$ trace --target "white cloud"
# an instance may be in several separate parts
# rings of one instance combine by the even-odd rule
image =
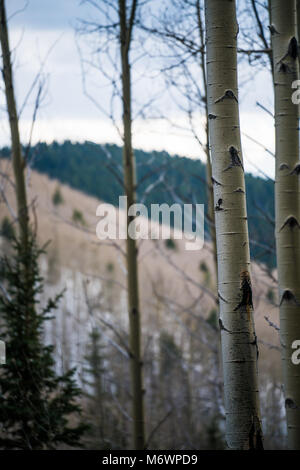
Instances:
[[[155,150],[160,151],[164,150],[172,154],[176,154],[205,160],[205,154],[193,136],[184,128],[188,129],[188,124],[184,118],[178,116],[171,121],[179,127],[175,127],[163,120],[156,120],[136,121],[134,126],[133,141],[134,147],[150,151]],[[33,136],[33,143],[40,141],[51,142],[55,140],[61,142],[66,139],[82,142],[88,140],[97,143],[111,143],[122,144],[121,138],[113,124],[107,119],[89,119],[85,117],[63,118],[44,118],[38,119]],[[269,177],[274,177],[274,158],[267,153],[264,148],[252,141],[242,134],[242,145],[246,171],[262,176],[265,172]],[[272,121],[257,113],[241,113],[241,130],[246,132],[249,136],[253,137],[264,146],[272,151],[274,150],[274,129]],[[0,136],[0,145],[9,144],[9,133],[7,121],[3,118],[0,122],[1,131]],[[27,144],[31,121],[23,119],[20,124],[22,143]],[[198,120],[196,127],[201,130],[199,135],[204,141],[203,118]]]
[[[68,139],[75,141],[89,140],[98,143],[113,142],[121,145],[121,139],[113,125],[83,94],[80,63],[74,37],[74,33],[70,27],[63,29],[37,29],[36,25],[25,29],[24,35],[18,23],[11,31],[11,47],[18,45],[15,64],[16,68],[15,78],[19,108],[42,61],[51,46],[58,41],[48,58],[45,67],[45,73],[49,75],[48,93],[41,109],[36,123],[33,141],[61,141]],[[172,116],[168,116],[175,126],[161,119],[155,120],[137,120],[134,124],[134,147],[146,150],[165,150],[170,153],[205,159],[203,152],[189,130],[184,113],[174,111],[174,106],[169,106]],[[256,77],[243,87],[240,94],[241,104],[241,130],[269,149],[274,151],[274,130],[272,118],[255,106],[256,100],[266,101],[272,107],[272,88],[266,73]],[[259,170],[273,177],[274,171],[274,161],[262,147],[243,136],[242,138],[246,170],[259,175]],[[27,144],[31,120],[33,100],[22,117],[20,124],[23,144]],[[97,88],[93,88],[93,92],[105,108],[109,100],[109,91],[102,88],[101,83],[96,81]],[[6,118],[3,112],[0,122],[1,129],[0,138],[0,145],[9,144],[9,134]],[[149,99],[149,90],[139,84],[138,93],[138,102]],[[205,136],[203,128],[203,118],[199,117],[195,124],[201,139],[205,143]],[[152,89],[156,83],[151,83]]]

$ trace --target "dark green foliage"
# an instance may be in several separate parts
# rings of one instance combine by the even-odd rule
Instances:
[[[265,263],[272,268],[276,265],[275,250],[275,227],[274,188],[274,182],[257,177],[247,173],[245,176],[247,196],[247,205],[251,256],[257,260]]]
[[[87,407],[88,419],[91,424],[87,435],[88,447],[96,450],[108,448],[104,438],[105,430],[104,410],[105,394],[103,380],[104,371],[103,364],[104,358],[102,354],[103,347],[101,344],[101,340],[100,333],[97,328],[94,328],[90,334],[90,342],[87,355],[85,358],[87,365],[85,369],[85,374],[88,378],[84,381],[88,390],[85,394],[87,399],[88,405]]]
[[[1,226],[0,232],[0,236],[4,237],[6,239],[11,241],[14,237],[15,235],[15,231],[13,226],[11,222],[7,216],[5,216],[2,221]]]
[[[101,333],[99,328],[93,327],[89,337],[89,343],[85,360],[87,365],[84,370],[85,374],[85,380],[86,390],[85,395],[87,404],[86,409],[87,419],[90,425],[86,435],[86,447],[90,449],[99,450],[121,448],[120,443],[122,439],[122,433],[120,432],[118,420],[115,418],[114,407],[111,407],[111,398],[108,393],[107,388],[107,371],[105,370],[104,363],[106,359],[105,352],[105,348],[102,342]]]
[[[192,440],[195,434],[194,429],[193,418],[191,414],[192,404],[190,383],[187,365],[185,361],[183,353],[179,345],[177,345],[174,336],[167,331],[162,330],[159,337],[159,367],[161,410],[160,415],[165,417],[168,412],[170,414],[164,426],[165,431],[171,438],[170,442],[173,442],[174,448],[179,449],[181,438],[177,428],[179,422],[184,429]]]
[[[182,353],[181,351],[175,342],[174,337],[166,331],[162,331],[159,338],[160,354],[160,372],[162,376],[168,375],[172,372],[173,368],[180,368],[182,360]]]
[[[201,261],[199,267],[200,271],[202,272],[204,277],[204,282],[208,287],[211,281],[211,274],[209,269],[205,261]]]
[[[216,416],[213,416],[206,427],[205,428],[205,433],[207,436],[207,450],[222,450],[226,448],[225,444],[220,428],[219,423],[220,419]]]
[[[103,147],[89,142],[72,144],[69,140],[61,144],[54,142],[50,145],[41,143],[32,148],[31,152],[35,155],[33,162],[33,168],[42,173],[46,173],[50,177],[111,204],[118,205],[118,197],[124,193],[123,188],[107,165],[108,159]],[[138,187],[137,196],[139,201],[149,184],[156,182],[163,170],[168,176],[168,186],[174,188],[177,195],[183,201],[187,201],[207,204],[205,165],[199,160],[176,156],[171,156],[165,152],[145,152],[141,150],[135,150],[138,181],[144,179]],[[266,263],[271,267],[275,267],[275,250],[274,227],[271,222],[274,217],[274,185],[272,181],[246,174],[247,205],[250,236],[251,257]],[[154,191],[150,191],[146,196],[145,203],[149,209],[151,203],[174,203],[174,199],[163,183],[156,186]],[[111,154],[110,164],[117,171],[122,165],[122,149],[115,145],[106,145],[105,150]],[[10,153],[9,148],[4,148],[0,154],[4,157],[9,157]],[[208,232],[206,226],[206,236],[209,237]]]
[[[108,262],[106,266],[106,268],[107,272],[112,273],[114,270],[114,264],[112,262]]]
[[[83,226],[87,224],[86,223],[83,215],[81,211],[77,209],[74,209],[73,212],[72,217],[72,221],[75,223]]]
[[[177,246],[174,240],[172,239],[166,239],[165,241],[165,245],[168,249],[172,250],[176,250],[177,248]]]
[[[44,308],[40,305],[39,299],[44,287],[43,280],[39,273],[38,259],[41,252],[36,246],[35,241],[31,239],[26,254],[17,240],[13,241],[13,254],[8,258],[3,256],[2,263],[3,277],[2,281],[6,292],[1,291],[0,298],[1,337],[6,343],[6,364],[0,368],[0,449],[53,449],[60,445],[79,447],[81,437],[87,427],[82,424],[74,424],[82,410],[77,402],[81,394],[74,381],[74,368],[61,376],[56,375],[52,346],[42,344],[45,322],[50,319],[53,312],[56,308],[61,295],[49,300]],[[71,426],[70,419],[74,421]]]
[[[269,287],[267,294],[267,298],[270,302],[270,303],[274,304],[275,303],[275,299],[274,290],[270,288]]]
[[[201,261],[199,267],[200,271],[205,272],[203,273],[207,273],[209,271],[207,265],[205,261]]]
[[[59,187],[58,186],[55,190],[54,195],[53,193],[52,199],[53,205],[57,206],[63,204],[64,202],[64,200],[61,191]]]
[[[210,312],[208,317],[206,321],[216,330],[218,329],[218,317],[217,310],[213,308]]]

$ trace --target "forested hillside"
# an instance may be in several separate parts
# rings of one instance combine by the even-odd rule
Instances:
[[[73,2],[55,0],[0,0],[0,50],[2,103],[0,157],[0,450],[97,450],[89,454],[102,464],[174,463],[193,464],[202,461],[201,450],[300,450],[300,141],[299,137],[300,75],[300,0],[165,0],[88,0]]]
[[[49,145],[41,143],[32,148],[30,156],[33,168],[74,188],[112,204],[117,205],[119,196],[124,193],[121,185],[122,177],[122,148],[115,145],[100,146],[90,142],[76,143],[66,141],[60,145],[56,142]],[[143,202],[148,206],[152,203],[169,203],[175,202],[190,203],[206,203],[205,165],[199,160],[170,155],[165,152],[145,152],[141,150],[136,150],[137,173],[139,182],[137,190],[138,200]],[[275,263],[274,244],[274,189],[272,181],[246,174],[247,200],[252,259],[265,262],[273,268]],[[5,157],[9,156],[9,148],[3,148],[1,154]]]

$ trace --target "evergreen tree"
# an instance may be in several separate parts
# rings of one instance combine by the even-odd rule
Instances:
[[[87,362],[87,367],[85,368],[85,372],[88,377],[85,381],[88,390],[85,394],[88,401],[87,411],[89,418],[92,422],[88,435],[88,447],[95,449],[104,449],[108,447],[104,434],[105,423],[104,414],[105,413],[104,406],[105,394],[103,381],[104,369],[103,360],[104,358],[102,354],[103,347],[101,344],[101,338],[99,330],[94,327],[90,334],[90,344],[85,358]]]
[[[61,191],[59,187],[57,187],[54,192],[52,198],[52,202],[54,206],[58,206],[64,203],[64,200]]]
[[[85,359],[86,363],[84,384],[86,385],[86,393],[85,391],[87,419],[90,425],[86,435],[86,448],[95,450],[118,449],[124,448],[123,440],[124,436],[120,424],[118,410],[112,404],[112,390],[109,394],[109,382],[118,383],[113,378],[111,369],[106,369],[105,362],[109,354],[106,352],[106,346],[103,342],[102,334],[100,328],[94,326],[89,336],[89,342]]]
[[[5,216],[2,221],[1,226],[0,232],[0,236],[9,241],[13,239],[15,234],[14,228],[11,222],[7,216]]]
[[[81,409],[77,402],[81,392],[75,383],[73,369],[60,376],[56,374],[53,353],[53,346],[43,344],[44,323],[51,318],[51,314],[57,307],[61,294],[49,300],[44,308],[40,306],[40,297],[44,288],[43,279],[40,275],[38,262],[39,256],[42,252],[37,246],[34,237],[30,235],[26,252],[22,248],[19,238],[13,241],[13,253],[11,257],[3,256],[1,262],[3,288],[0,297],[1,338],[6,342],[6,365],[1,367],[0,376],[0,448],[9,449],[54,449],[59,445],[80,446],[80,439],[86,428],[82,423],[74,424],[74,417],[81,414]],[[71,416],[73,425],[70,424]]]

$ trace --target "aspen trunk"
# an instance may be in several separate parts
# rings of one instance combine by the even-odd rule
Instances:
[[[250,272],[249,242],[246,207],[245,185],[239,122],[237,72],[237,41],[238,27],[236,19],[236,7],[234,1],[214,0],[205,0],[205,11],[207,39],[207,87],[210,146],[211,150],[217,246],[218,276],[218,286],[220,305],[220,319],[226,416],[226,438],[229,449],[263,449],[257,374],[257,343],[254,326]]]
[[[28,241],[28,214],[26,190],[24,171],[25,171],[25,163],[22,154],[19,132],[18,122],[18,118],[14,93],[12,68],[6,17],[5,4],[5,0],[0,0],[0,40],[2,52],[3,67],[2,71],[4,82],[7,107],[9,118],[11,136],[12,160],[15,182],[15,186],[17,205],[18,222],[21,241],[24,251],[26,253]]]
[[[141,357],[141,333],[140,318],[137,251],[136,241],[130,238],[129,234],[127,234],[127,278],[130,346],[131,355],[130,360],[132,391],[133,410],[132,414],[133,422],[133,435],[134,449],[141,450],[145,448],[144,409],[143,371],[143,365]],[[131,73],[129,59],[129,54],[132,30],[132,25],[128,24],[126,0],[119,0],[120,34],[121,59],[122,67],[122,87],[123,109],[124,142],[123,153],[124,177],[125,193],[127,197],[128,209],[131,205],[136,203],[135,161],[132,146],[132,134],[131,125],[132,121],[131,110]],[[130,223],[134,222],[134,217],[127,215],[127,230]]]
[[[298,48],[299,48],[300,36],[300,0],[297,0],[296,6],[297,10],[297,32]],[[298,52],[298,60],[300,66],[300,55]],[[298,50],[299,53],[299,49]]]
[[[300,340],[300,205],[299,182],[300,165],[299,158],[298,106],[292,103],[292,81],[297,80],[299,67],[298,58],[296,15],[296,0],[288,0],[284,2],[279,0],[271,0],[272,36],[272,42],[274,70],[276,153],[275,194],[276,241],[280,312],[280,334],[282,349],[283,376],[288,433],[288,444],[291,449],[300,449],[300,366],[292,363],[292,355],[294,351],[292,345],[295,340]]]

